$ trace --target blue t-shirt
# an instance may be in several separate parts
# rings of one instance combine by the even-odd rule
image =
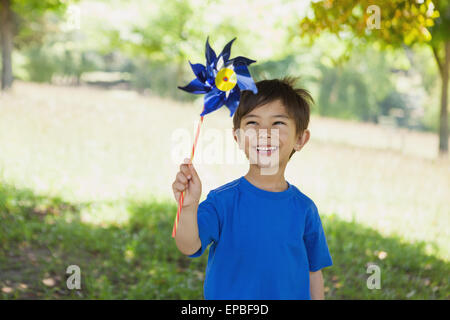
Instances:
[[[243,176],[209,192],[206,199],[199,204],[197,218],[201,248],[189,257],[200,257],[211,242],[204,283],[204,299],[225,300],[229,299],[268,300],[276,300],[311,299],[310,290],[309,271],[317,271],[333,264],[317,208],[312,200],[288,182],[288,189],[281,192],[271,192],[256,187]]]

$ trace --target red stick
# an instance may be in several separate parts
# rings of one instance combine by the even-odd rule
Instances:
[[[184,196],[184,192],[183,190],[179,199],[179,203],[177,213],[174,224],[172,234],[173,239],[176,235],[176,232],[178,225],[180,215],[182,206],[183,206]],[[202,125],[204,115],[200,117],[200,122],[198,123],[197,130],[191,154],[190,162],[191,164],[194,156],[195,150],[200,130],[201,125]]]

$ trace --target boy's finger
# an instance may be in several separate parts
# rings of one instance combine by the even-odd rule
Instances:
[[[186,177],[192,173],[190,171],[187,164],[182,165],[180,166],[180,170],[185,177]]]
[[[184,173],[180,172],[178,172],[176,179],[178,181],[184,184],[188,182],[188,178],[187,177]]]
[[[188,166],[190,162],[190,158],[185,158],[181,164],[180,165],[180,171],[183,167],[187,167]]]
[[[175,198],[175,199],[178,203],[179,201],[179,197],[180,199],[181,192],[177,191],[174,192]]]
[[[181,192],[185,190],[187,186],[186,184],[183,184],[179,182],[175,182],[173,188],[175,191],[179,191]]]
[[[192,163],[189,167],[190,171],[192,175],[193,180],[196,182],[198,182],[200,179],[196,170],[193,165]]]

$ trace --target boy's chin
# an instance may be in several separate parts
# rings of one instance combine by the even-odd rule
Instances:
[[[271,156],[260,155],[256,155],[251,158],[247,157],[250,161],[250,165],[252,165],[256,166],[261,169],[276,170],[278,170],[280,164],[279,157],[273,155]]]
[[[279,173],[280,168],[278,164],[270,164],[263,163],[261,164],[257,163],[259,164],[255,164],[258,168],[260,175],[264,176],[264,175],[268,176],[273,175],[275,175]]]

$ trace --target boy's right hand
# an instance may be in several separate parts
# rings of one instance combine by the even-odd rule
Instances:
[[[184,198],[182,207],[188,207],[194,205],[198,205],[201,195],[202,188],[200,179],[194,167],[189,158],[185,158],[184,163],[180,165],[180,171],[177,173],[176,178],[172,185],[173,190],[176,201],[178,202],[182,192],[184,191]]]

